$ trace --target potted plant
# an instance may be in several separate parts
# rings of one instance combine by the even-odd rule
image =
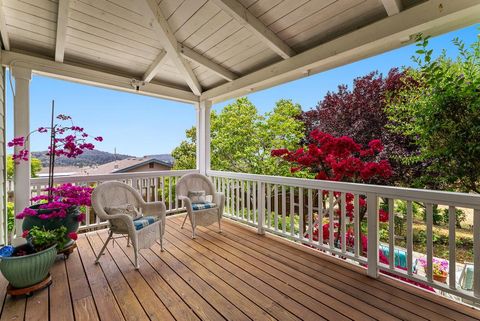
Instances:
[[[432,266],[433,272],[433,278],[434,280],[445,284],[448,276],[449,263],[448,261],[443,259],[433,258]],[[418,259],[419,264],[424,268],[425,273],[427,273],[427,262],[426,258],[422,258]]]
[[[9,147],[17,147],[18,149],[12,157],[16,164],[29,159],[29,152],[26,146],[28,141],[33,133],[50,133],[50,144],[47,151],[49,158],[49,167],[48,186],[44,190],[47,195],[37,195],[30,200],[36,204],[26,208],[15,216],[18,219],[24,219],[22,227],[23,230],[30,230],[32,227],[37,226],[47,229],[56,229],[62,226],[66,227],[65,234],[77,231],[80,223],[85,218],[84,214],[78,209],[82,206],[91,206],[90,199],[93,188],[88,187],[76,186],[69,184],[65,184],[58,186],[54,186],[54,180],[55,158],[60,157],[75,158],[84,153],[85,150],[92,150],[96,147],[88,140],[92,139],[95,141],[102,142],[103,138],[99,136],[93,138],[82,129],[84,128],[74,125],[70,116],[60,114],[54,118],[54,103],[52,100],[51,121],[50,127],[41,127],[33,131],[26,137],[16,137],[8,143]],[[74,241],[71,241],[63,245],[68,247]],[[59,246],[59,250],[63,250],[63,246]]]
[[[71,233],[67,236],[65,227],[49,230],[35,226],[30,230],[23,231],[22,237],[26,238],[27,242],[24,244],[16,247],[8,246],[3,247],[0,251],[0,270],[13,288],[21,289],[30,287],[41,282],[47,278],[49,271],[55,260],[57,253],[57,246],[62,247],[67,242],[69,238],[76,239],[77,237],[76,233]]]

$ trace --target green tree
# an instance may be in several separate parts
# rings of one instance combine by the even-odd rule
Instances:
[[[419,67],[408,71],[409,75],[415,80],[413,84],[408,85],[400,94],[390,101],[387,112],[392,123],[391,129],[414,140],[419,148],[419,152],[404,159],[406,163],[422,162],[426,164],[424,174],[418,179],[418,185],[442,189],[451,189],[467,192],[474,191],[480,193],[480,113],[480,37],[470,47],[466,47],[464,43],[457,39],[453,41],[459,53],[456,59],[449,59],[444,51],[438,58],[433,59],[433,50],[428,48],[428,38],[419,40],[417,54],[413,59]]]
[[[39,159],[35,158],[31,158],[31,177],[37,177],[38,173],[41,171],[42,167],[41,161]],[[7,179],[13,179],[14,175],[14,163],[13,159],[11,155],[7,155]]]
[[[263,115],[259,115],[258,110],[247,98],[240,98],[228,105],[218,113],[212,110],[211,119],[211,169],[219,170],[274,175],[289,175],[289,166],[270,156],[271,150],[281,148],[295,148],[300,142],[304,134],[304,125],[299,119],[301,112],[301,107],[289,100],[281,100],[277,102],[273,110]],[[195,150],[196,146],[195,137],[196,132],[194,127],[186,131],[186,140],[182,141],[179,146],[175,148],[172,154],[175,159],[175,169],[187,169],[195,167]]]

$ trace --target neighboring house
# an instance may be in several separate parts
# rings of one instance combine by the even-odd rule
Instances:
[[[156,171],[171,170],[173,167],[173,162],[169,158],[163,157],[159,159],[156,154],[151,156],[137,157],[133,157],[107,163],[102,165],[85,167],[74,167],[70,166],[66,167],[55,167],[55,177],[67,176],[90,175],[103,175],[117,173],[143,172],[152,171]],[[40,177],[44,177],[48,176],[48,168],[43,168],[41,172],[37,175]]]

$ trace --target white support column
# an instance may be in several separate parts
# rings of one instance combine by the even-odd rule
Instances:
[[[196,113],[196,158],[197,168],[200,172],[200,173],[205,175],[210,168],[210,116],[212,104],[210,100],[203,100],[196,104],[195,103]]]
[[[27,137],[30,131],[30,105],[29,88],[31,77],[31,70],[26,68],[18,67],[14,67],[12,70],[12,74],[15,79],[14,115],[14,137]],[[23,161],[15,166],[14,184],[15,188],[14,192],[15,202],[15,212],[17,213],[30,205],[30,160],[28,161]],[[16,220],[16,234],[18,235],[21,230],[21,220]],[[17,146],[15,148],[15,154],[22,148]],[[29,149],[28,142],[26,148]]]

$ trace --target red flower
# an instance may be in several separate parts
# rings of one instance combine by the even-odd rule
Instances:
[[[29,234],[29,230],[24,230],[22,233],[22,238],[27,238],[27,237]]]
[[[68,237],[73,240],[77,240],[78,238],[78,234],[75,232],[70,232],[69,234],[68,232]]]
[[[389,218],[389,213],[386,211],[382,209],[380,209],[378,213],[379,213],[379,221],[382,222],[388,222]]]

